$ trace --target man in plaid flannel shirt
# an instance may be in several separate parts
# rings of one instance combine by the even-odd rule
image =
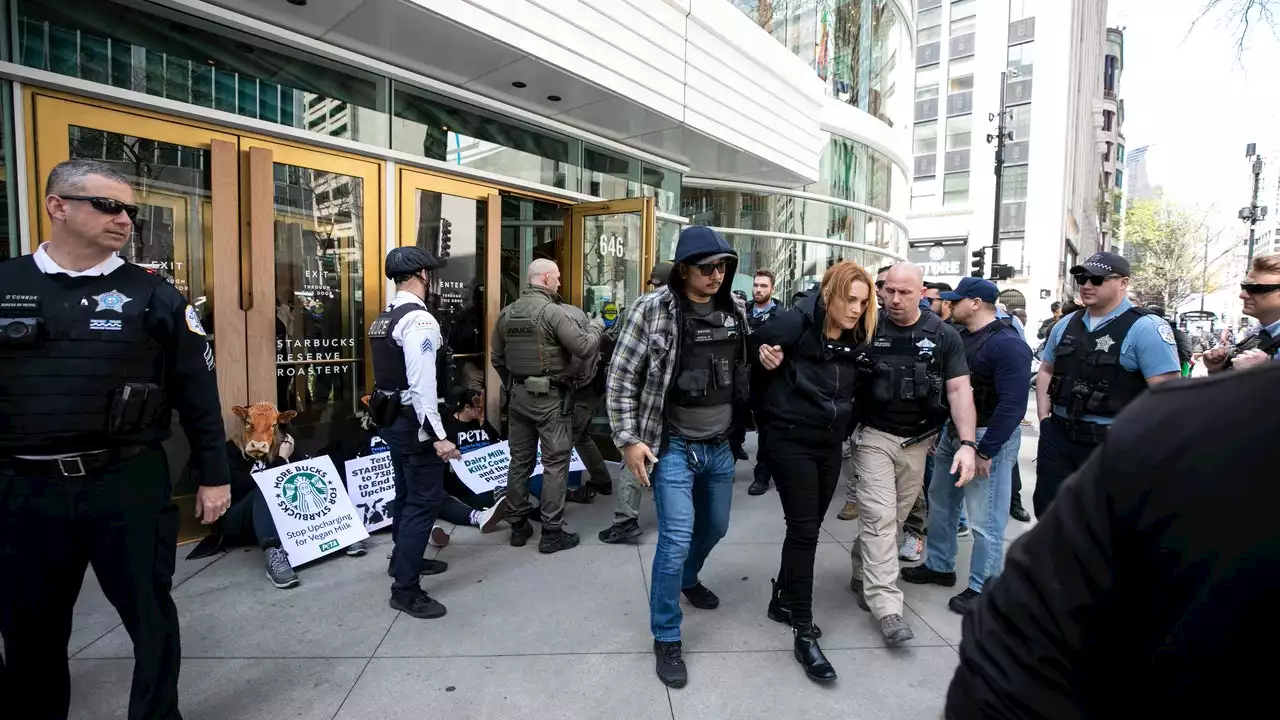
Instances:
[[[681,593],[697,609],[715,609],[720,599],[698,581],[698,574],[711,550],[727,532],[735,462],[727,438],[736,413],[744,411],[749,390],[745,339],[748,326],[744,303],[731,295],[731,282],[738,256],[720,234],[706,227],[692,226],[681,232],[668,285],[639,298],[625,315],[607,378],[607,404],[615,444],[622,450],[627,466],[643,486],[653,485],[659,535],[651,576],[650,607],[657,675],[667,686],[682,687],[688,682],[680,643]]]

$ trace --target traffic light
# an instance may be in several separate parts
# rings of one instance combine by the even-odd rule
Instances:
[[[969,276],[981,278],[985,276],[985,247],[971,252],[971,256],[974,258],[971,264],[972,271]]]
[[[437,255],[438,259],[443,259],[448,258],[450,254],[451,236],[451,221],[447,219],[441,218],[440,225],[439,250]]]
[[[1012,278],[1015,274],[1014,269],[1012,266],[1005,264],[997,264],[993,266],[992,273],[992,280],[1006,280]]]

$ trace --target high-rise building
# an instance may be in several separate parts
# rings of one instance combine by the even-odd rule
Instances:
[[[918,3],[915,100],[912,133],[913,175],[909,255],[916,258],[943,258],[925,270],[959,270],[936,278],[953,282],[969,272],[969,253],[993,245],[996,216],[993,136],[1003,87],[1011,139],[1006,145],[998,216],[1001,264],[1011,265],[1016,276],[1001,283],[1006,304],[1025,307],[1032,318],[1048,316],[1050,302],[1069,293],[1067,269],[1103,245],[1098,219],[1105,145],[1099,136],[1107,122],[1104,110],[1112,113],[1110,134],[1118,136],[1119,102],[1103,99],[1108,37],[1105,25],[1107,0],[922,0]],[[1120,60],[1117,54],[1113,82],[1118,83]],[[1120,141],[1113,136],[1113,158]]]

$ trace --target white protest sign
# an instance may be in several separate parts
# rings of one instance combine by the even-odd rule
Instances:
[[[370,532],[390,525],[392,521],[391,505],[395,495],[394,474],[390,453],[382,452],[346,461],[345,466],[348,492],[352,504],[358,511],[365,529]]]
[[[491,491],[500,485],[505,485],[510,461],[510,450],[507,440],[468,453],[450,461],[456,475],[473,493],[480,494]],[[575,448],[571,455],[569,471],[585,471],[585,466]],[[540,446],[539,447],[537,462],[532,474],[534,476],[543,474]]]
[[[257,472],[252,475],[265,497],[282,545],[288,554],[291,566],[296,567],[369,537],[342,485],[342,480],[332,462],[327,455]]]

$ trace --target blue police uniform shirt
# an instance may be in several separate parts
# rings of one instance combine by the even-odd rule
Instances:
[[[1148,314],[1135,322],[1126,336],[1121,346],[1120,364],[1125,370],[1142,373],[1145,378],[1171,373],[1180,373],[1181,369],[1171,328],[1166,321]],[[1084,309],[1084,325],[1089,332],[1096,331],[1134,306],[1126,297],[1112,312],[1100,318],[1093,318]],[[1053,326],[1042,355],[1042,362],[1053,363],[1055,359],[1055,350],[1070,321],[1065,317]],[[1110,424],[1115,418],[1092,415],[1083,415],[1080,420],[1101,424]],[[1065,406],[1055,405],[1053,410],[1056,415],[1067,417]]]
[[[1263,328],[1272,337],[1280,336],[1280,320]],[[1280,362],[1280,353],[1278,353],[1271,358],[1272,362]]]
[[[998,308],[996,310],[996,318],[998,319],[1011,318],[1013,328],[1018,331],[1025,341],[1025,329],[1021,322],[1016,315],[1012,315]]]

